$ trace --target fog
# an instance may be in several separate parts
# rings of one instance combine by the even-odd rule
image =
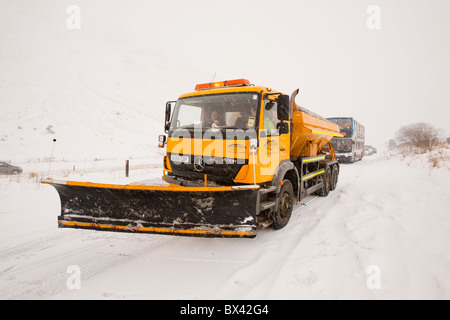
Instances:
[[[352,116],[366,127],[366,143],[382,148],[402,125],[424,121],[442,129],[444,135],[448,135],[448,127],[450,92],[450,47],[448,33],[450,29],[450,2],[444,0],[423,1],[381,1],[344,0],[294,1],[164,1],[124,0],[92,1],[16,1],[0,0],[2,24],[0,35],[4,40],[24,36],[28,32],[33,33],[33,41],[40,42],[54,59],[61,58],[61,46],[72,52],[97,53],[98,39],[111,46],[111,53],[118,46],[126,53],[141,50],[143,54],[164,56],[166,63],[180,66],[180,73],[175,66],[168,72],[148,69],[148,87],[163,88],[165,100],[174,100],[182,93],[192,91],[196,83],[239,78],[247,78],[252,84],[268,86],[289,94],[299,87],[297,103],[325,117]],[[67,11],[70,4],[79,7],[79,29],[71,30],[67,27],[72,13]],[[146,112],[162,114],[163,104],[153,104],[150,110],[145,106]],[[50,74],[41,74],[42,80],[59,81]],[[134,90],[133,96],[146,95],[144,91]],[[108,67],[114,70],[117,66],[112,63]],[[52,14],[56,19],[47,19]],[[76,65],[82,65],[80,58]]]

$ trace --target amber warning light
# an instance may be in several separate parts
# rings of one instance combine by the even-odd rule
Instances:
[[[215,82],[201,84],[197,84],[195,88],[195,90],[203,90],[208,89],[225,87],[236,86],[246,86],[250,85],[250,84],[249,80],[245,79],[238,79],[234,80],[230,80]]]

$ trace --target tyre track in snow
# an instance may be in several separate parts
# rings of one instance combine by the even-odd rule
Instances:
[[[15,286],[17,288],[3,292],[7,298],[40,297],[54,296],[65,289],[65,281],[69,275],[65,273],[67,266],[75,264],[81,267],[84,281],[91,279],[90,283],[95,283],[107,269],[112,270],[112,274],[122,273],[121,264],[129,265],[130,260],[141,255],[149,257],[158,270],[162,270],[169,259],[183,259],[184,255],[177,251],[191,242],[194,246],[201,244],[193,239],[188,241],[183,238],[163,236],[157,237],[145,235],[129,235],[85,230],[59,229],[55,227],[54,231],[45,230],[2,240],[0,255],[2,259],[0,281],[5,281],[5,287]],[[303,242],[320,223],[327,213],[323,208],[329,206],[330,196],[325,198],[310,196],[303,201],[307,205],[297,204],[293,212],[290,223],[280,231],[261,230],[256,238],[248,241],[221,241],[217,246],[211,244],[211,248],[219,251],[215,258],[202,255],[189,256],[188,264],[202,266],[206,263],[224,270],[231,268],[231,272],[219,274],[219,289],[212,292],[212,296],[221,298],[230,296],[244,298],[267,297],[277,281],[278,275],[289,261],[296,249],[302,246]],[[236,255],[229,256],[237,244],[241,248]],[[173,270],[183,270],[181,264]],[[219,259],[223,255],[229,258],[223,260]],[[140,244],[140,239],[146,242],[144,245]],[[170,281],[170,275],[163,275]],[[27,279],[33,279],[30,283]]]
[[[322,198],[317,196],[310,196],[301,204],[297,204],[293,211],[289,224],[281,230],[276,231],[268,230],[262,230],[258,235],[256,239],[259,249],[256,257],[248,264],[234,272],[228,281],[218,293],[218,298],[233,296],[239,299],[265,299],[271,290],[279,272],[290,258],[292,254],[298,246],[302,245],[302,240],[307,237],[317,226],[327,212],[320,213],[316,215],[320,206],[325,204],[326,198]],[[258,237],[263,238],[258,241]]]
[[[70,275],[66,272],[68,266],[75,265],[80,267],[82,274],[82,280],[86,281],[110,268],[116,267],[123,263],[127,263],[132,259],[156,248],[166,247],[172,244],[171,240],[158,238],[143,238],[141,234],[131,238],[125,234],[112,234],[108,232],[86,230],[56,229],[55,234],[48,236],[41,236],[45,233],[28,234],[25,239],[20,239],[13,245],[0,252],[1,259],[0,282],[1,289],[0,298],[5,299],[39,298],[46,299],[68,289],[65,284]]]
[[[308,231],[298,233],[295,227],[298,219],[300,224],[307,221],[306,226],[302,230],[315,227],[318,222],[316,218],[311,218],[308,212],[314,212],[319,199],[308,199],[308,206],[297,206],[293,215],[292,223],[288,237],[289,244],[285,247],[284,236],[280,231],[261,230],[255,239],[212,239],[160,236],[161,241],[159,246],[150,247],[133,261],[126,261],[92,277],[91,281],[83,282],[90,292],[86,294],[90,298],[103,297],[110,294],[115,297],[123,298],[129,296],[154,299],[169,298],[174,299],[197,298],[244,298],[251,296],[250,292],[254,286],[260,283],[269,285],[269,289],[276,273],[289,258],[299,238],[307,236]],[[115,282],[119,274],[125,274],[128,283]],[[78,293],[63,295],[63,297],[79,297]],[[133,276],[127,275],[127,270],[133,270]],[[155,235],[147,235],[148,239],[152,239]],[[212,272],[205,273],[206,268]],[[92,256],[93,260],[99,257]],[[189,273],[188,279],[184,276]],[[274,249],[268,251],[268,247]],[[158,277],[154,278],[155,273]]]
[[[331,192],[327,197],[311,196],[305,199],[306,206],[302,204],[297,204],[287,225],[284,229],[276,231],[268,231],[264,230],[258,234],[257,238],[262,237],[262,242],[258,243],[259,247],[258,254],[250,263],[235,271],[219,294],[219,298],[238,294],[238,299],[264,299],[272,297],[271,293],[280,281],[280,277],[284,277],[288,270],[292,270],[288,265],[294,257],[298,251],[306,250],[304,245],[315,244],[314,251],[317,256],[313,255],[305,257],[301,255],[303,264],[313,263],[315,259],[320,259],[335,255],[345,256],[353,262],[352,267],[356,266],[356,274],[365,274],[365,268],[354,243],[350,243],[348,229],[344,222],[336,221],[337,218],[333,217],[333,207],[342,200],[342,193],[346,194],[347,183],[338,183],[337,189]],[[323,220],[327,226],[330,222],[340,230],[332,230],[333,236],[331,245],[326,242],[330,240],[325,231],[321,230],[314,235],[314,239],[309,239],[311,234],[320,226]],[[361,170],[352,169],[351,180],[356,179],[361,175]],[[322,242],[330,247],[323,248]],[[365,286],[365,279],[360,282]],[[359,166],[357,162],[353,167]],[[334,272],[332,269],[327,271]]]
[[[44,297],[55,293],[55,288],[64,288],[65,280],[68,276],[65,272],[68,266],[78,263],[82,260],[83,253],[87,252],[91,252],[105,245],[105,243],[94,242],[88,245],[80,246],[74,246],[75,240],[67,237],[45,237],[34,241],[30,241],[16,252],[9,250],[6,253],[2,251],[2,271],[0,275],[0,282],[5,289],[1,294],[2,298],[11,299],[16,299]]]
[[[53,226],[53,216],[34,233],[22,230],[4,235],[0,244],[0,286],[7,289],[0,293],[0,298],[16,299],[27,298],[84,298],[122,298],[181,299],[185,298],[228,299],[369,298],[380,297],[366,288],[367,263],[383,266],[383,280],[395,281],[391,290],[387,285],[382,288],[395,294],[408,286],[410,279],[417,282],[423,281],[422,270],[429,271],[429,277],[444,289],[447,282],[443,276],[446,266],[445,256],[434,257],[428,250],[437,239],[425,245],[420,238],[411,237],[411,231],[401,226],[410,216],[394,214],[401,202],[407,204],[409,197],[390,191],[386,192],[385,177],[380,179],[380,172],[386,169],[385,165],[376,166],[376,162],[367,161],[343,167],[338,187],[327,197],[307,197],[305,206],[296,204],[289,225],[280,230],[259,230],[256,239],[208,239],[104,232],[89,230],[59,229],[55,226],[52,232],[47,226]],[[81,267],[83,291],[68,292],[66,267],[73,264]],[[406,240],[418,241],[423,247],[419,253],[412,251],[405,254],[409,261],[418,262],[409,270],[407,263],[398,263],[397,255],[403,250]],[[426,254],[437,266],[431,267],[419,260]],[[379,199],[380,195],[394,195],[401,200],[399,204],[392,199]],[[414,184],[414,180],[393,184],[398,187],[404,184]],[[25,208],[14,208],[14,215]],[[390,169],[385,175],[392,176]]]

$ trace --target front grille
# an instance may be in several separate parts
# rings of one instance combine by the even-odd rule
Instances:
[[[208,180],[227,185],[232,184],[234,179],[244,164],[248,164],[248,159],[239,159],[223,158],[205,157],[190,155],[185,156],[176,154],[174,158],[169,152],[168,156],[172,170],[172,173],[176,176],[182,177],[191,180],[203,180],[206,173],[208,176]]]

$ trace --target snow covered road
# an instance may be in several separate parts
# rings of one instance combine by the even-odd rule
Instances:
[[[59,212],[59,201],[57,193],[51,186],[35,184],[24,179],[19,182],[0,176],[0,299],[354,299],[450,299],[450,216],[448,210],[450,203],[450,172],[448,168],[431,168],[417,161],[409,164],[396,157],[370,156],[355,164],[342,165],[337,189],[324,198],[311,196],[295,207],[291,220],[285,228],[279,231],[261,230],[255,239],[210,239],[141,234],[119,233],[57,228],[56,219]],[[79,287],[73,288],[73,270],[80,271]]]

